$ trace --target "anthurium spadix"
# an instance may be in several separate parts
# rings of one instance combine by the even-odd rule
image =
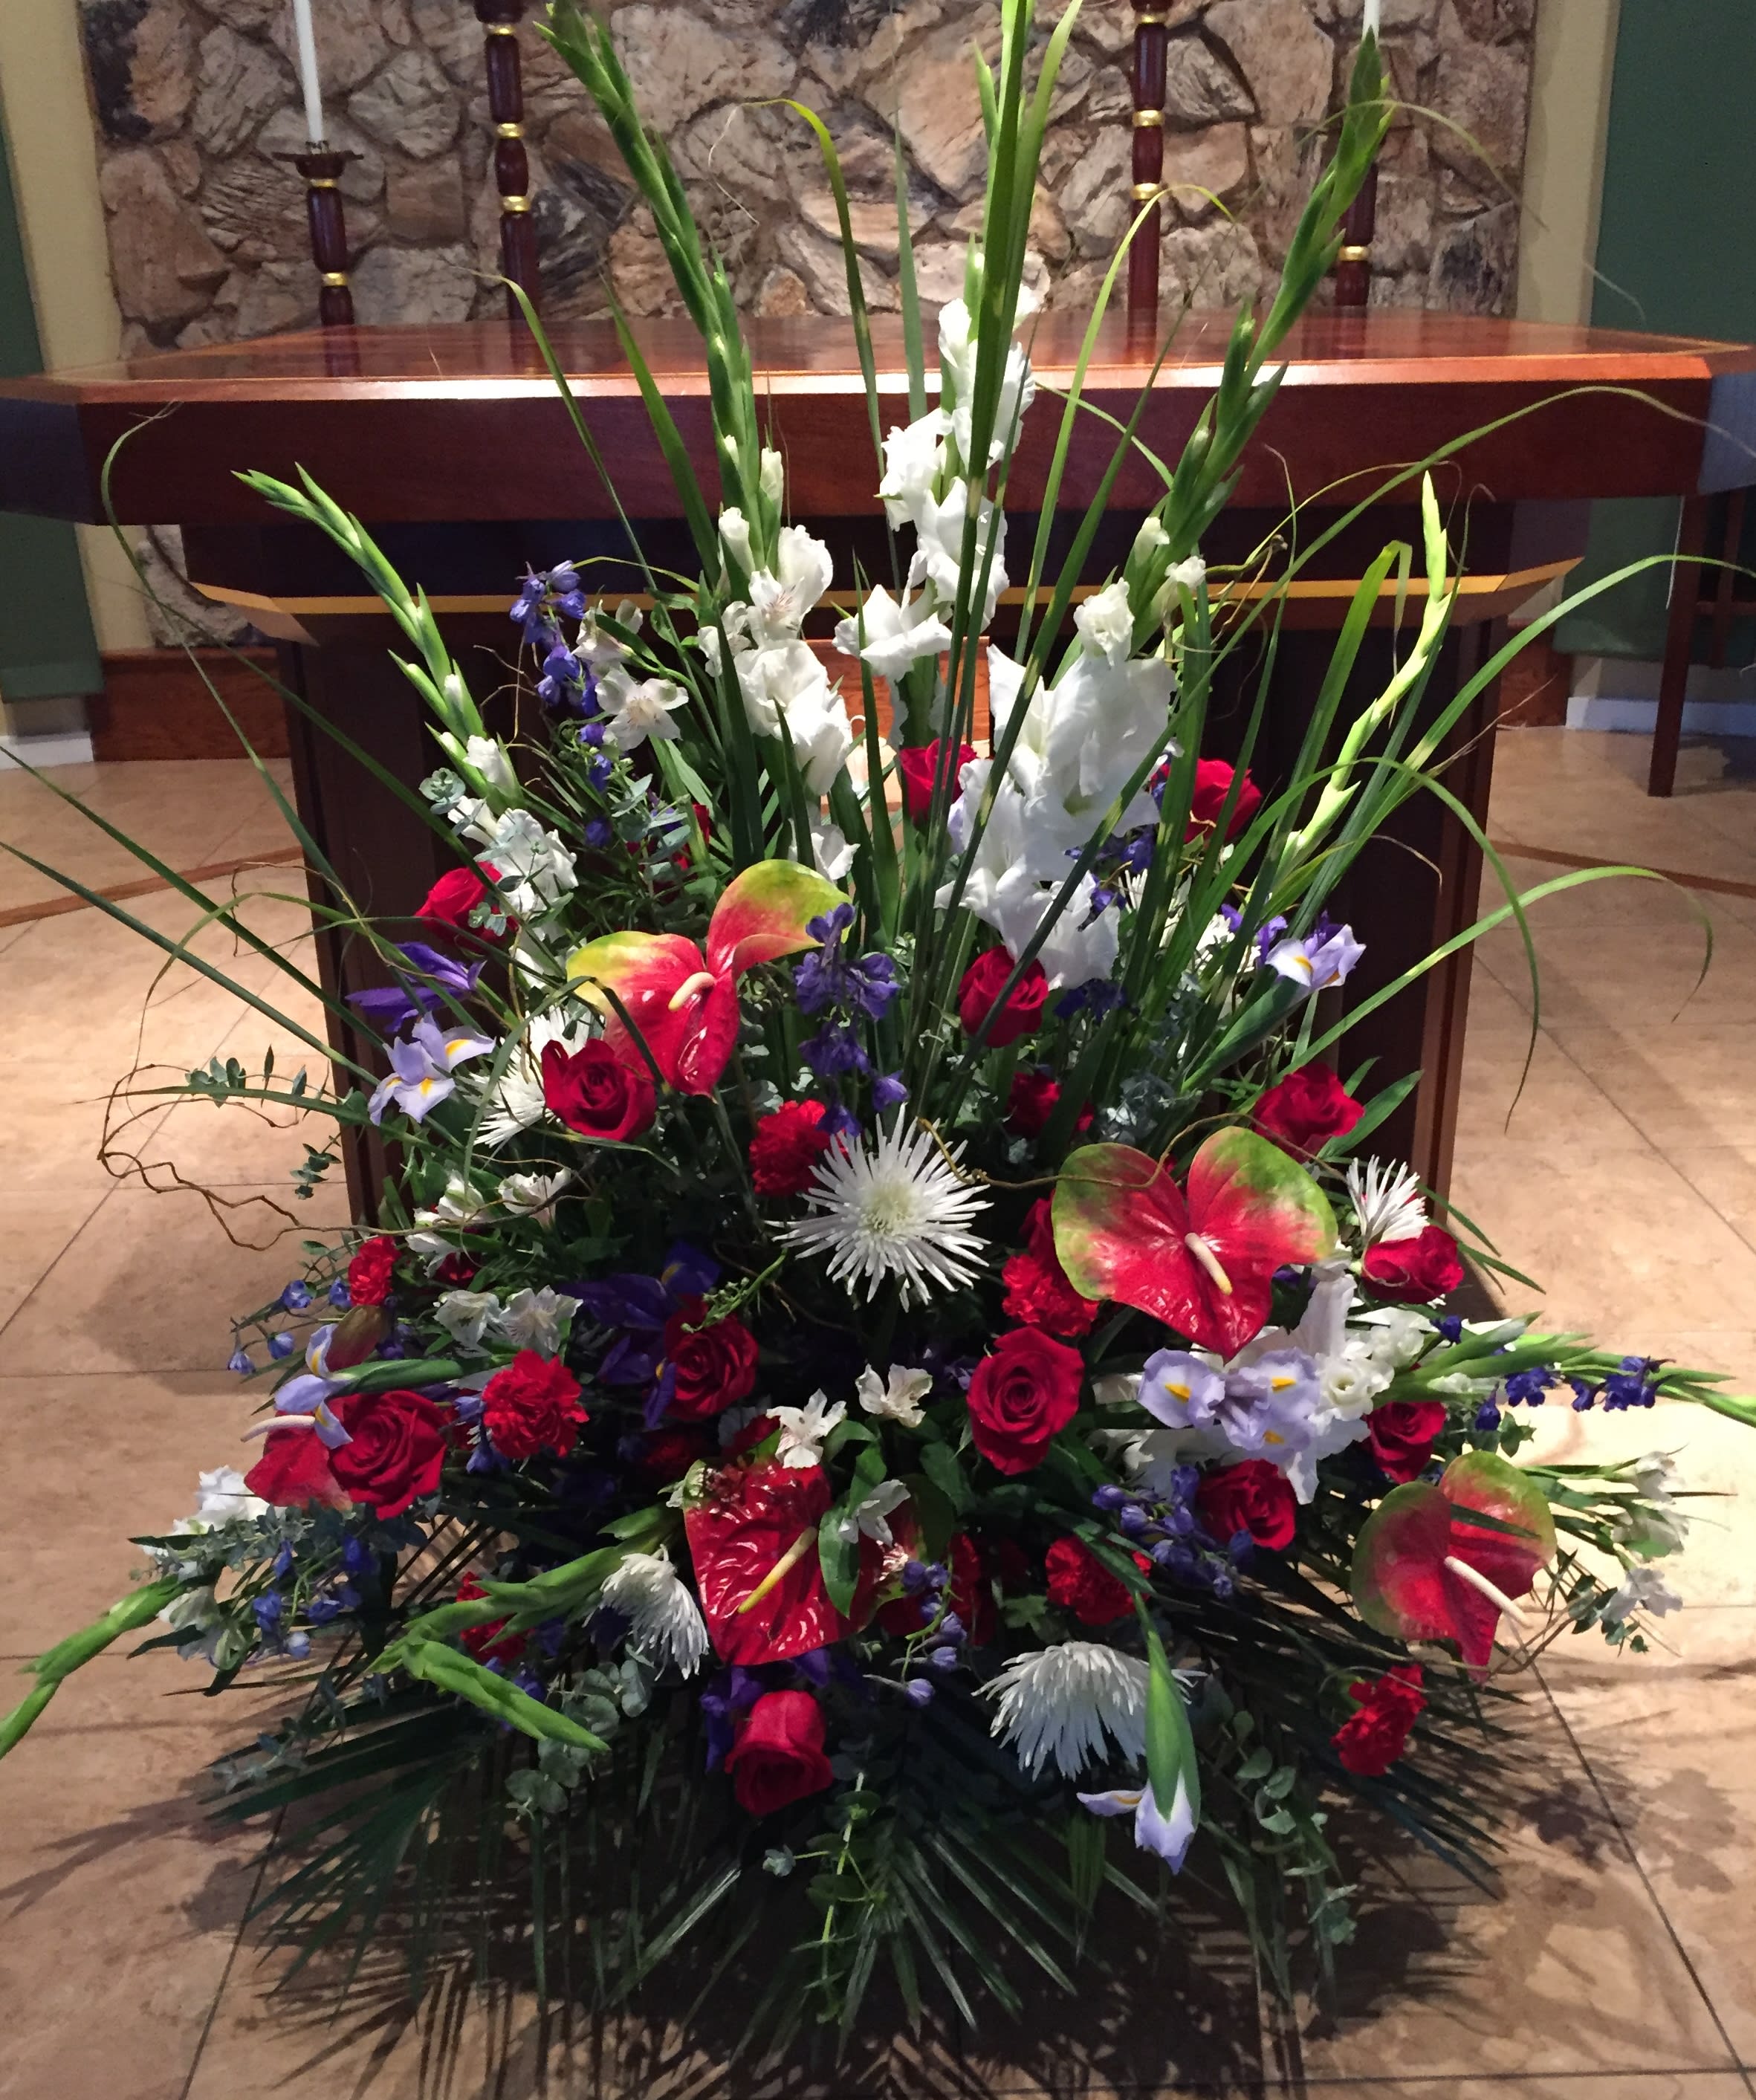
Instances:
[[[708,924],[705,950],[682,936],[620,930],[583,945],[568,957],[569,982],[578,995],[606,1015],[606,1040],[631,1060],[641,1059],[641,1043],[665,1082],[685,1093],[711,1093],[730,1055],[739,1028],[736,980],[748,968],[818,945],[806,925],[845,901],[840,891],[818,873],[792,862],[771,860],[756,863],[737,876],[722,893]]]
[[[1283,1264],[1305,1264],[1328,1255],[1336,1242],[1333,1212],[1317,1183],[1277,1146],[1254,1132],[1234,1127],[1215,1133],[1193,1155],[1183,1189],[1161,1162],[1131,1147],[1108,1144],[1083,1147],[1068,1158],[1056,1185],[1052,1211],[1057,1255],[1074,1289],[1088,1298],[1110,1300],[1152,1313],[1198,1344],[1232,1357],[1264,1326],[1270,1312],[1273,1273]]]
[[[1437,1483],[1416,1481],[1393,1489],[1369,1519],[1357,1541],[1351,1578],[1354,1606],[1368,1625],[1405,1641],[1442,1640],[1457,1643],[1465,1664],[1479,1672],[1487,1665],[1502,1612],[1511,1614],[1557,1549],[1551,1507],[1538,1486],[1516,1467],[1493,1453],[1477,1451],[1454,1460]]]

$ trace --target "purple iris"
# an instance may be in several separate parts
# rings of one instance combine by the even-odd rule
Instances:
[[[1308,991],[1315,992],[1343,982],[1364,953],[1364,945],[1355,939],[1351,926],[1335,926],[1321,913],[1306,936],[1282,940],[1264,953],[1264,964]]]
[[[807,1015],[834,1008],[847,1013],[863,1012],[876,1019],[882,1017],[900,990],[891,958],[876,952],[855,959],[843,952],[842,940],[854,916],[853,906],[842,902],[828,913],[808,922],[807,930],[820,944],[795,967],[794,981],[799,1008]]]
[[[1083,1011],[1088,1011],[1098,1020],[1127,1004],[1127,995],[1122,987],[1102,978],[1093,978],[1063,995],[1055,1006],[1057,1018],[1069,1019]]]
[[[1255,937],[1260,961],[1266,964],[1270,950],[1285,931],[1288,922],[1284,915],[1274,915],[1258,929]]]
[[[735,1665],[717,1675],[700,1696],[699,1706],[707,1727],[707,1771],[717,1770],[731,1748],[735,1736],[735,1716],[753,1706],[766,1688],[761,1676],[741,1665]]]
[[[482,960],[466,965],[421,942],[393,944],[424,982],[399,975],[397,984],[347,995],[347,1000],[385,1033],[393,1033],[424,1013],[435,1013],[444,996],[460,1000],[473,995],[484,965]]]
[[[629,1273],[566,1286],[567,1295],[577,1297],[594,1322],[613,1330],[615,1337],[599,1363],[597,1376],[606,1385],[650,1386],[646,1409],[646,1427],[655,1427],[669,1404],[675,1374],[664,1362],[664,1328],[687,1301],[702,1299],[713,1289],[721,1273],[719,1264],[686,1242],[678,1241],[668,1250],[659,1277]]]

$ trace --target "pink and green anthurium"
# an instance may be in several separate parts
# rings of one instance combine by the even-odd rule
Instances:
[[[1405,1640],[1442,1640],[1457,1643],[1465,1664],[1479,1673],[1486,1668],[1502,1612],[1511,1612],[1557,1550],[1551,1507],[1538,1486],[1518,1468],[1492,1452],[1473,1452],[1454,1460],[1437,1483],[1414,1481],[1392,1489],[1367,1521],[1357,1541],[1352,1573],[1352,1592],[1356,1608],[1368,1625]]]
[[[712,1092],[735,1045],[739,1021],[735,980],[748,968],[817,946],[806,925],[845,901],[840,890],[815,871],[787,860],[757,862],[735,877],[719,898],[708,927],[705,951],[682,936],[621,930],[575,949],[567,964],[570,986],[606,1016],[605,1039],[627,1062],[642,1063],[642,1048],[665,1082],[684,1093]]]
[[[1211,1136],[1193,1156],[1183,1189],[1161,1162],[1131,1147],[1105,1144],[1082,1147],[1066,1159],[1053,1192],[1052,1215],[1057,1255],[1074,1289],[1088,1298],[1110,1300],[1150,1312],[1198,1344],[1232,1357],[1262,1329],[1270,1315],[1273,1273],[1283,1264],[1306,1264],[1330,1254],[1335,1244],[1335,1221],[1327,1198],[1313,1179],[1276,1145],[1248,1130],[1232,1127]]]

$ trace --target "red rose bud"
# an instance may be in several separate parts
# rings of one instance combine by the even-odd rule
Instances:
[[[777,1110],[758,1119],[749,1145],[749,1158],[754,1188],[758,1195],[788,1198],[802,1193],[812,1185],[816,1163],[829,1149],[832,1140],[820,1128],[826,1111],[822,1103],[810,1100],[783,1103]]]
[[[474,866],[451,870],[435,883],[415,915],[432,924],[444,926],[481,938],[493,938],[470,925],[470,914],[480,906],[492,900],[492,893],[479,868]]]
[[[757,1344],[750,1330],[734,1316],[697,1328],[705,1308],[700,1298],[691,1298],[667,1321],[663,1335],[664,1374],[670,1388],[666,1412],[672,1417],[684,1421],[705,1421],[749,1396],[756,1383]]]
[[[1252,1114],[1257,1129],[1296,1159],[1309,1160],[1328,1139],[1351,1132],[1363,1114],[1363,1105],[1349,1095],[1331,1068],[1320,1062],[1303,1065],[1261,1095]]]
[[[646,1066],[624,1064],[605,1042],[593,1039],[570,1054],[558,1042],[545,1044],[541,1057],[542,1083],[546,1105],[568,1128],[602,1142],[620,1142],[639,1135],[651,1125],[655,1114],[655,1090]]]
[[[811,1694],[801,1690],[768,1692],[757,1701],[725,1762],[733,1778],[737,1803],[752,1815],[765,1816],[830,1786],[833,1775],[823,1749],[825,1727],[822,1712]]]
[[[518,1352],[511,1365],[495,1373],[483,1390],[483,1422],[495,1449],[504,1458],[515,1461],[528,1458],[545,1449],[564,1458],[576,1444],[579,1427],[589,1418],[580,1400],[580,1383],[559,1360],[545,1358],[533,1349]]]
[[[1465,1271],[1454,1238],[1441,1227],[1429,1224],[1418,1235],[1405,1240],[1379,1243],[1366,1251],[1361,1265],[1364,1281],[1378,1296],[1403,1303],[1427,1302],[1445,1296],[1463,1284]]]
[[[399,1249],[395,1238],[381,1234],[368,1239],[358,1249],[350,1261],[346,1279],[350,1297],[354,1306],[381,1305],[389,1295]]]
[[[1404,1483],[1416,1479],[1427,1467],[1436,1441],[1446,1426],[1447,1408],[1440,1401],[1394,1401],[1377,1407],[1367,1418],[1368,1436],[1373,1455],[1381,1471],[1392,1481]]]
[[[1032,1470],[1046,1457],[1052,1438],[1068,1424],[1077,1413],[1084,1367],[1080,1352],[1028,1326],[1004,1334],[993,1353],[983,1358],[972,1378],[968,1396],[973,1437],[978,1450],[1000,1471],[1014,1476]]]
[[[1066,1275],[1056,1251],[1050,1202],[1043,1198],[1034,1204],[1026,1222],[1026,1251],[1008,1260],[1002,1273],[1007,1289],[1003,1308],[1007,1316],[1026,1326],[1040,1328],[1065,1338],[1076,1338],[1089,1331],[1100,1309],[1100,1303],[1086,1299],[1075,1290]]]
[[[941,760],[942,742],[936,739],[924,745],[903,748],[896,752],[896,764],[905,813],[911,822],[924,823],[930,814],[933,795]],[[955,800],[960,792],[958,780],[963,766],[977,756],[974,746],[966,742],[960,743],[956,765],[952,769],[949,785],[949,800]]]
[[[1333,1735],[1332,1742],[1343,1769],[1361,1776],[1382,1776],[1401,1757],[1413,1726],[1427,1704],[1422,1688],[1423,1671],[1418,1665],[1398,1665],[1376,1680],[1357,1680],[1349,1686],[1349,1693],[1359,1704],[1357,1711]]]
[[[414,1392],[394,1391],[368,1394],[346,1394],[333,1397],[329,1404],[351,1440],[327,1454],[334,1479],[354,1502],[370,1506],[384,1521],[404,1513],[416,1500],[437,1489],[447,1447],[447,1418],[435,1403]],[[302,1430],[298,1433],[317,1443],[314,1432]]]
[[[1083,1624],[1094,1627],[1112,1623],[1133,1610],[1132,1598],[1127,1586],[1080,1541],[1065,1535],[1052,1542],[1045,1557],[1049,1602],[1073,1613]],[[1135,1556],[1143,1569],[1151,1565],[1141,1556]]]
[[[1234,777],[1234,769],[1229,762],[1216,759],[1202,759],[1197,761],[1185,843],[1198,838],[1217,825]],[[1225,833],[1229,840],[1245,828],[1260,806],[1263,797],[1246,771]]]
[[[1041,1069],[1026,1068],[1015,1073],[1011,1084],[1006,1120],[1009,1127],[1019,1135],[1031,1139],[1041,1136],[1060,1101],[1061,1091],[1060,1083]],[[1081,1108],[1074,1121],[1074,1132],[1082,1132],[1089,1127],[1093,1118],[1089,1106]]]
[[[995,947],[978,956],[968,968],[959,989],[959,1014],[964,1030],[973,1036],[980,1030],[995,1008],[1015,966],[1005,947]],[[1000,1007],[985,1039],[986,1048],[1000,1048],[1037,1030],[1049,994],[1047,977],[1039,962],[1033,960]]]
[[[1297,1502],[1292,1489],[1280,1471],[1267,1460],[1248,1459],[1204,1475],[1196,1491],[1196,1510],[1199,1522],[1215,1542],[1224,1549],[1238,1533],[1246,1533],[1255,1546],[1272,1551],[1283,1550],[1294,1542]]]

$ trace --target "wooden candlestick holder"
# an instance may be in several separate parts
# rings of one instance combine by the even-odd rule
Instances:
[[[516,33],[527,0],[474,0],[475,13],[484,27],[489,112],[495,135],[494,171],[501,201],[501,243],[503,273],[537,306],[540,290],[536,232],[532,213],[528,157],[523,143],[522,67]],[[517,299],[508,291],[508,316],[516,323],[523,317]]]
[[[357,157],[350,151],[332,150],[319,141],[302,154],[292,156],[293,165],[306,182],[308,228],[314,262],[320,275],[319,318],[324,328],[351,326],[355,320],[348,279],[348,251],[339,181],[349,160]]]
[[[1128,258],[1127,309],[1130,321],[1156,325],[1158,302],[1163,157],[1163,128],[1168,42],[1166,15],[1149,0],[1134,0],[1136,22],[1132,68],[1132,135],[1131,219],[1143,204],[1152,205],[1131,243]]]

